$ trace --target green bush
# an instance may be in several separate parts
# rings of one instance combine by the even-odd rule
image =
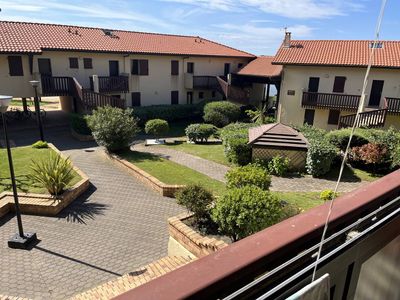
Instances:
[[[258,126],[258,125],[253,123],[249,123],[233,122],[235,123],[231,123],[224,127],[219,130],[219,135],[222,140],[223,140],[228,136],[235,134],[235,135],[239,134],[244,137],[248,136],[248,129]]]
[[[197,143],[198,142],[207,142],[209,137],[210,137],[215,134],[217,130],[215,126],[210,124],[203,124],[197,123],[195,124],[190,124],[185,130],[186,135],[189,141]]]
[[[145,124],[148,120],[155,119],[163,119],[169,122],[173,122],[183,120],[189,120],[200,119],[202,115],[203,111],[203,104],[199,104],[191,105],[156,105],[139,107],[135,107],[133,111],[133,116],[138,119],[141,126]]]
[[[336,193],[332,190],[328,189],[323,191],[320,193],[320,198],[321,200],[326,201],[332,200],[337,197],[337,193]]]
[[[391,153],[390,155],[391,161],[391,166],[393,169],[396,168],[400,167],[400,143],[398,143],[394,148]]]
[[[77,133],[83,135],[91,135],[92,133],[90,129],[87,124],[87,121],[84,115],[78,114],[70,114],[70,125],[73,130]]]
[[[204,107],[204,114],[203,118],[206,122],[214,125],[218,127],[222,127],[228,125],[229,123],[237,121],[240,117],[241,112],[240,111],[240,107],[234,104],[227,101],[217,101],[215,102],[211,102],[207,103]]]
[[[346,149],[350,136],[351,132],[351,128],[344,128],[346,129],[334,130],[326,134],[326,139],[334,145],[340,149],[344,151]],[[351,144],[350,146],[352,147],[361,146],[368,143],[369,141],[365,131],[365,129],[357,129],[354,134],[352,138]]]
[[[319,140],[324,139],[325,135],[326,135],[326,131],[322,129],[313,126],[311,125],[305,124],[301,126],[294,126],[295,129],[303,134],[305,138],[309,140],[310,143],[311,141],[311,140],[315,139]]]
[[[253,185],[258,187],[264,190],[268,190],[270,186],[271,182],[271,177],[265,169],[256,165],[250,164],[245,166],[232,168],[226,173],[225,177],[227,180],[227,188],[240,188],[249,185]]]
[[[281,217],[279,221],[282,221],[286,219],[301,213],[301,209],[295,205],[290,203],[288,203],[285,201],[281,201],[282,210]]]
[[[223,196],[216,201],[215,206],[212,211],[212,218],[217,224],[222,233],[230,237],[232,241],[236,241],[259,231],[273,224],[279,220],[281,216],[282,208],[278,199],[269,192],[261,189],[256,186],[246,186],[242,188],[236,188],[228,190]]]
[[[31,168],[31,172],[27,177],[37,184],[46,188],[49,193],[56,196],[61,194],[72,180],[74,176],[73,173],[73,168],[71,163],[69,159],[64,159],[58,154],[51,152],[49,156],[46,158],[38,161],[32,160]]]
[[[44,141],[38,141],[33,144],[32,145],[33,148],[39,149],[48,148],[48,143]]]
[[[228,136],[223,142],[225,154],[229,162],[241,166],[249,164],[251,162],[252,150],[251,146],[248,143],[248,138],[232,136]]]
[[[290,160],[287,158],[286,158],[279,155],[274,157],[268,162],[268,163],[267,167],[270,174],[278,176],[282,176],[286,174],[288,172],[289,168]]]
[[[209,212],[210,206],[214,199],[212,193],[203,187],[199,185],[189,185],[175,193],[175,195],[178,204],[185,206],[189,211],[194,213],[194,217],[197,222],[201,220],[209,217]]]
[[[314,139],[311,142],[307,153],[306,166],[308,173],[315,177],[323,175],[330,171],[331,166],[333,161],[337,155],[337,148],[325,140]]]
[[[153,136],[159,137],[166,134],[169,130],[169,126],[167,121],[160,119],[154,119],[146,122],[145,126],[145,130],[146,134],[155,135]]]
[[[86,116],[86,120],[94,138],[99,145],[104,146],[107,150],[112,152],[128,148],[134,137],[139,131],[137,124],[137,120],[132,116],[132,111],[129,109],[125,110],[118,108],[107,106],[105,107],[100,107],[94,110],[92,115]]]

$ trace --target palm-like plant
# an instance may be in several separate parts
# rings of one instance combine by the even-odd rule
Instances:
[[[61,157],[61,155],[55,153],[51,153],[47,158],[37,161],[32,161],[31,167],[31,173],[27,176],[38,185],[45,187],[50,194],[57,196],[61,194],[72,180],[74,176],[73,173],[73,168],[69,158],[65,159]]]
[[[252,122],[260,124],[264,124],[265,122],[265,117],[267,110],[267,104],[263,102],[260,104],[260,108],[258,108],[254,111],[252,110],[248,110],[246,111],[247,115],[251,118]]]

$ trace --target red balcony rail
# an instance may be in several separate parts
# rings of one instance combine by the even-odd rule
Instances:
[[[71,77],[62,76],[60,77],[46,76],[42,76],[41,79],[42,95],[45,96],[66,96],[70,95],[71,91]]]
[[[129,77],[127,76],[98,76],[99,86],[99,92],[102,93],[120,92],[125,93],[129,92]],[[93,92],[93,79],[94,78],[90,77],[90,87]]]
[[[400,98],[396,98],[386,97],[388,113],[392,114],[396,114],[396,115],[400,114]]]
[[[385,123],[388,110],[386,109],[379,109],[370,111],[361,112],[358,120],[356,126],[357,127],[376,128],[383,127]],[[345,115],[340,117],[338,126],[339,130],[341,128],[352,127],[355,121],[356,114],[352,114],[350,115]]]
[[[197,260],[121,295],[115,298],[119,300],[138,299],[221,299],[249,283],[260,276],[268,275],[271,271],[297,255],[301,256],[304,250],[319,244],[329,206],[329,202],[305,212],[295,216],[226,247],[217,252]],[[331,216],[326,237],[332,237],[338,232],[347,232],[339,238],[345,241],[349,224],[354,225],[360,219],[368,219],[368,226],[388,215],[388,211],[381,211],[376,214],[377,210],[396,201],[395,207],[390,211],[399,211],[399,202],[397,198],[400,194],[400,169],[376,181],[344,195],[336,199]],[[271,281],[255,287],[234,299],[256,299],[260,292],[268,291],[293,274],[285,269],[276,273],[272,276]],[[385,225],[384,230],[378,231],[374,238],[378,236],[377,240],[372,240],[375,247],[384,245],[378,238],[385,236],[385,243],[399,235],[400,217],[398,213],[393,217],[390,227]],[[335,257],[332,263],[336,278],[344,278],[338,267],[337,261]],[[300,270],[304,268],[303,264],[297,261],[293,267]],[[306,256],[308,260],[312,260],[313,255],[317,250],[313,251]],[[336,249],[338,245],[331,240],[330,249]],[[364,224],[359,224],[357,230],[363,229]],[[355,250],[352,255],[358,256]],[[372,213],[376,218],[369,217]],[[348,261],[355,259],[351,257]]]
[[[193,76],[193,88],[196,89],[217,89],[218,84],[216,76]]]
[[[329,108],[332,109],[339,109],[356,110],[358,107],[360,99],[360,95],[351,95],[339,94],[325,93],[303,92],[302,101],[302,106],[305,107]]]

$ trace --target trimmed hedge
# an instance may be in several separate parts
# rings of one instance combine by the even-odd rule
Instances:
[[[337,148],[327,141],[323,139],[319,140],[320,139],[312,139],[307,153],[306,166],[308,173],[315,177],[323,175],[330,171],[332,163],[337,155]]]
[[[235,121],[239,120],[241,114],[240,107],[230,102],[226,101],[217,101],[215,102],[211,102],[207,103],[204,107],[204,114],[203,118],[206,122],[214,125],[218,127],[222,127],[227,125],[231,122],[235,122]]]
[[[209,124],[205,124],[195,123],[197,124],[192,124],[188,126],[185,130],[185,133],[189,141],[196,143],[199,142],[207,142],[209,137],[213,135],[217,132],[217,128],[213,125]]]
[[[155,119],[163,119],[169,122],[184,120],[189,120],[198,119],[202,117],[203,104],[199,104],[193,105],[186,104],[184,105],[156,105],[139,107],[135,107],[133,111],[133,116],[138,119],[140,125],[144,125],[148,120]]]
[[[146,134],[148,134],[153,135],[158,137],[163,135],[167,133],[169,131],[169,127],[168,122],[162,119],[154,119],[147,121],[145,125],[145,130]]]
[[[346,149],[350,136],[351,132],[351,128],[344,128],[346,129],[334,130],[326,134],[326,139],[334,145],[340,149],[344,151]],[[369,142],[368,135],[365,129],[357,129],[354,133],[350,147],[356,147],[361,146],[368,143]]]
[[[266,169],[256,165],[249,164],[245,166],[232,168],[226,173],[225,177],[227,180],[227,188],[241,188],[245,186],[250,185],[256,186],[264,190],[268,190],[270,186],[271,182],[271,177],[268,173]]]

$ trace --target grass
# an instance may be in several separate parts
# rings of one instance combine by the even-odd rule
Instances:
[[[10,104],[10,106],[18,106],[22,107],[23,106],[22,101],[23,100],[19,100],[13,99]],[[54,102],[50,102],[44,101],[43,100],[40,102],[40,106],[44,106],[52,104],[54,104]],[[31,106],[33,107],[34,106],[34,102],[31,100],[27,100],[27,103],[28,107]]]
[[[371,182],[376,180],[383,176],[383,175],[372,174],[372,173],[352,167],[347,165],[344,169],[342,177],[342,182],[353,182],[366,181]],[[326,174],[320,177],[321,178],[336,181],[338,177],[339,173],[340,167],[339,165],[336,165]]]
[[[35,149],[29,146],[25,147],[12,148],[12,155],[15,174],[17,184],[17,188],[19,192],[34,193],[47,193],[46,189],[42,187],[35,185],[27,176],[30,172],[30,165],[33,158],[35,161],[46,158],[50,153],[51,149],[47,148],[43,149]],[[1,164],[0,173],[0,192],[12,190],[9,170],[8,165],[7,154],[5,149],[0,149],[0,160]],[[71,187],[81,179],[79,175],[74,171],[74,178],[70,185]]]
[[[320,193],[318,192],[279,192],[275,191],[271,193],[275,195],[281,200],[286,201],[291,204],[296,206],[302,210],[305,211],[310,209],[316,206],[320,205],[324,203],[324,201],[319,198]]]
[[[225,184],[219,181],[213,179],[203,174],[189,168],[163,158],[152,154],[134,151],[126,151],[119,154],[123,158],[135,165],[166,184],[176,184],[180,185],[199,184],[210,190],[216,195],[221,195],[225,190]]]
[[[196,144],[192,144],[184,142],[178,142],[174,143],[169,143],[162,147],[170,147],[176,150],[184,152],[190,154],[212,161],[229,166],[230,164],[225,156],[222,144],[218,143]]]

